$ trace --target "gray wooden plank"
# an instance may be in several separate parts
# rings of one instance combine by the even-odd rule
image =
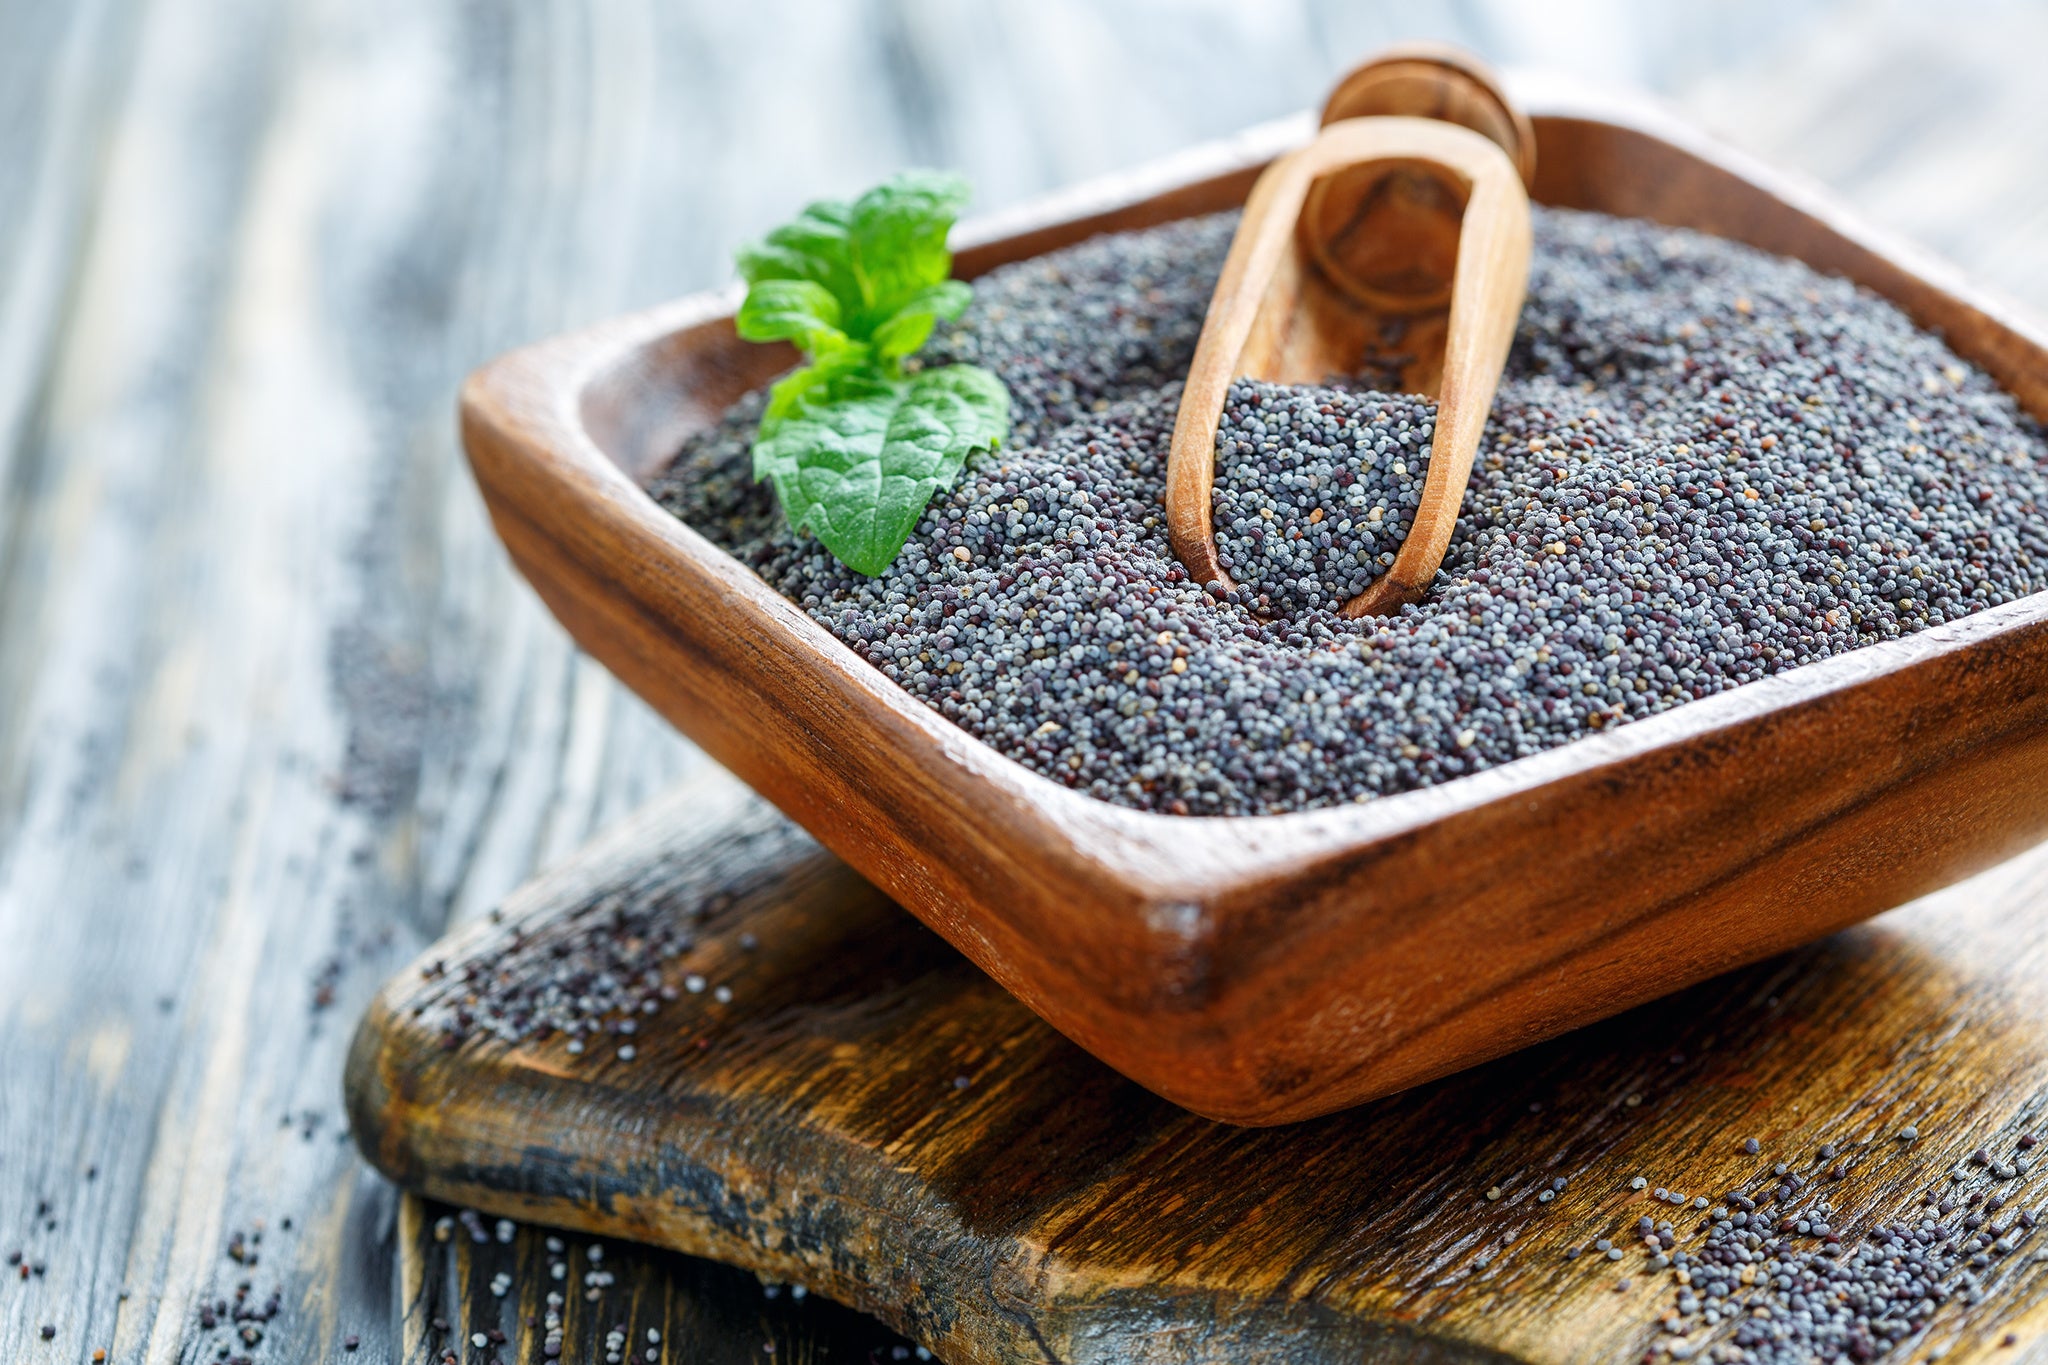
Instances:
[[[339,1142],[336,1090],[347,1025],[381,974],[702,760],[572,648],[504,563],[454,447],[451,395],[465,370],[507,345],[726,279],[731,248],[816,194],[847,193],[910,161],[963,168],[988,209],[1306,104],[1362,49],[1425,31],[1466,41],[1504,62],[1540,58],[1648,83],[2029,298],[2048,297],[2037,155],[2042,93],[2018,65],[2040,36],[2038,11],[2001,11],[2000,26],[1953,24],[1902,9],[1797,3],[1654,11],[1609,0],[1534,19],[1507,0],[1415,5],[904,1],[465,6],[450,0],[24,0],[0,7],[0,581],[0,992],[0,1255],[19,1244],[45,1273],[0,1283],[0,1358],[192,1360],[228,1338],[199,1330],[196,1304],[244,1279],[284,1299],[261,1359],[327,1359],[354,1332],[365,1360],[393,1358],[399,1203]],[[232,1233],[265,1235],[254,1267],[225,1258]],[[1814,58],[1815,33],[1855,35]],[[702,1271],[635,1271],[695,1284]]]
[[[351,1218],[357,1194],[389,1205],[388,1193],[359,1185],[333,1130],[333,1107],[298,1063],[323,1023],[309,1012],[311,956],[332,942],[334,829],[318,819],[318,773],[273,706],[296,606],[281,589],[301,567],[291,509],[320,465],[272,461],[277,478],[244,476],[265,461],[227,376],[235,316],[251,292],[231,245],[248,237],[246,203],[265,176],[263,128],[287,53],[288,13],[253,4],[161,4],[142,17],[135,79],[119,105],[72,309],[53,353],[45,419],[30,450],[0,648],[6,690],[8,839],[0,858],[0,919],[21,949],[4,969],[9,1057],[2,1149],[32,1164],[33,1189],[54,1208],[30,1244],[49,1272],[24,1286],[0,1324],[6,1358],[26,1359],[39,1321],[57,1328],[56,1352],[172,1359],[194,1345],[196,1298],[231,1291],[240,1267],[222,1259],[231,1231],[271,1225],[255,1293],[276,1285],[366,1318],[382,1314],[387,1293],[351,1300],[339,1256],[316,1250],[294,1284],[271,1278],[297,1245],[319,1248]],[[304,925],[270,915],[273,905],[310,905]],[[262,832],[288,825],[312,839],[264,842]]]
[[[8,827],[0,861],[0,918],[17,949],[0,968],[7,1064],[0,1078],[1,1223],[47,1270],[0,1300],[0,1359],[110,1347],[118,1358],[181,1359],[233,1337],[201,1330],[194,1305],[249,1282],[284,1296],[265,1359],[327,1359],[350,1331],[376,1360],[391,1348],[392,1192],[364,1179],[340,1132],[335,1092],[350,1014],[376,979],[434,932],[468,886],[511,883],[594,824],[606,794],[661,783],[688,765],[688,750],[644,718],[576,657],[505,571],[451,446],[449,408],[459,375],[492,349],[619,303],[572,266],[540,284],[513,259],[479,281],[497,297],[471,309],[463,260],[481,245],[514,259],[536,239],[575,242],[584,210],[547,175],[507,186],[504,105],[468,100],[452,74],[489,47],[459,8],[166,0],[144,17],[134,89],[121,106],[73,307],[50,357],[48,415],[30,449],[0,641]],[[458,780],[488,794],[472,826],[423,814],[419,790],[459,766]],[[441,839],[480,845],[447,888],[427,882]],[[237,1229],[248,1249],[260,1223],[265,1239],[255,1267],[223,1256]],[[28,1230],[43,1197],[57,1226]],[[507,736],[496,754],[462,739]]]
[[[106,108],[125,80],[129,49],[122,23],[128,6],[118,0],[86,0],[78,5],[21,5],[0,7],[0,494],[15,486],[15,457],[36,417],[46,378],[53,335],[75,276],[82,225],[91,211],[107,130]],[[0,515],[0,564],[5,562],[12,518]]]

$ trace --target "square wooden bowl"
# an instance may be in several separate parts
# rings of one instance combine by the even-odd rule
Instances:
[[[462,393],[462,436],[493,519],[516,564],[578,641],[700,745],[1077,1042],[1140,1083],[1202,1115],[1249,1125],[1298,1120],[1397,1090],[1575,1027],[1873,915],[1985,866],[2048,832],[2048,593],[1781,674],[1486,772],[1359,806],[1280,816],[1172,818],[1108,805],[1036,775],[929,711],[737,562],[656,505],[640,486],[686,435],[794,362],[794,352],[737,340],[729,291],[696,297],[517,351],[477,371]],[[2048,419],[2048,348],[2041,331],[1976,296],[1941,268],[1863,228],[1823,195],[1712,143],[1657,111],[1546,78],[1511,81],[1538,134],[1536,201],[1693,227],[1802,260],[1885,294]],[[1091,237],[1237,206],[1268,159],[1311,135],[1307,118],[1266,126],[1131,175],[1048,198],[962,233],[964,277]]]

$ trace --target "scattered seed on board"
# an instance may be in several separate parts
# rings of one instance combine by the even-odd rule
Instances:
[[[721,877],[715,864],[705,870],[701,885],[658,883],[643,889],[606,893],[555,918],[535,933],[519,927],[490,940],[455,972],[444,962],[423,975],[438,998],[422,1003],[419,1013],[434,1008],[444,1044],[457,1045],[479,1034],[509,1044],[544,1043],[560,1037],[566,1054],[580,1057],[616,1038],[609,1051],[623,1063],[637,1058],[635,1038],[662,1006],[711,989],[702,972],[679,972],[683,960],[701,948],[697,934],[706,919],[754,889],[753,874]],[[794,830],[760,836],[796,848],[803,842]],[[719,985],[711,995],[721,1005],[735,999],[730,987]]]

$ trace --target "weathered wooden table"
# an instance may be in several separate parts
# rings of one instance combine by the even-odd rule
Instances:
[[[436,1240],[441,1208],[402,1198],[358,1163],[339,1112],[340,1063],[354,1019],[381,980],[439,935],[704,762],[570,647],[504,565],[454,448],[451,395],[466,369],[512,343],[719,281],[730,248],[814,194],[852,191],[907,161],[961,166],[988,208],[1302,106],[1360,52],[1423,31],[1514,61],[1550,61],[1659,88],[1742,144],[1818,177],[2005,292],[2048,312],[2048,92],[2035,71],[2048,16],[1778,3],[1681,17],[1617,4],[1560,30],[1505,2],[1424,13],[1328,2],[1185,10],[1026,0],[998,5],[537,3],[485,8],[426,0],[5,0],[0,9],[0,953],[0,1258],[0,1361],[128,1361],[433,1359],[431,1319],[490,1293],[497,1265],[546,1276],[544,1232],[471,1256],[467,1230]],[[901,1343],[865,1319],[713,1265],[611,1245],[612,1297],[672,1323],[670,1360],[890,1359]],[[564,1358],[602,1360],[604,1321],[585,1321]],[[2038,901],[2038,875],[1991,880],[2000,895]]]

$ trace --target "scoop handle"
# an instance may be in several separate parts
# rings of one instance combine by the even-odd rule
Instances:
[[[1521,181],[1491,142],[1475,140],[1470,193],[1459,238],[1443,366],[1427,477],[1409,531],[1387,572],[1342,608],[1347,617],[1388,614],[1427,595],[1453,536],[1477,450],[1524,302],[1532,243],[1529,202]],[[1382,124],[1393,120],[1371,119],[1332,124],[1325,134],[1350,124]],[[1435,125],[1449,134],[1463,131],[1449,125]]]
[[[1183,393],[1168,461],[1166,503],[1169,538],[1195,582],[1231,584],[1216,557],[1212,519],[1217,428],[1232,379],[1241,374],[1267,292],[1283,268],[1300,268],[1293,255],[1311,189],[1337,172],[1384,163],[1425,167],[1448,181],[1464,200],[1450,292],[1448,327],[1429,471],[1408,537],[1386,574],[1343,608],[1349,617],[1390,611],[1425,594],[1450,541],[1480,435],[1508,352],[1525,291],[1530,245],[1529,205],[1519,173],[1502,148],[1489,138],[1459,125],[1426,118],[1379,116],[1342,119],[1325,127],[1312,143],[1275,161],[1255,183],[1217,285]]]

